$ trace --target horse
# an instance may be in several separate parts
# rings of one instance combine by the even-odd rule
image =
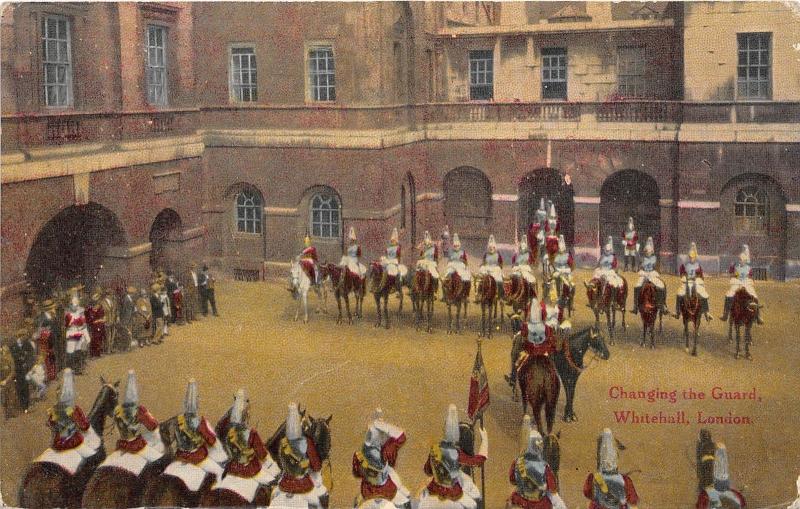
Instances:
[[[680,311],[680,315],[675,315],[675,318],[682,318],[684,327],[685,352],[689,353],[689,322],[693,327],[693,346],[691,352],[691,356],[697,356],[697,345],[698,341],[700,320],[702,313],[702,301],[696,290],[694,285],[690,285],[688,281],[686,283],[686,292],[681,300]]]
[[[402,313],[403,301],[402,283],[399,275],[390,275],[385,273],[386,269],[379,261],[373,261],[368,270],[367,278],[369,281],[369,288],[375,300],[377,313],[377,320],[375,327],[380,327],[383,322],[387,330],[390,326],[389,319],[388,304],[389,296],[396,291],[400,299],[399,308],[399,313]],[[383,303],[383,316],[381,310],[381,300]]]
[[[143,505],[142,497],[144,488],[156,479],[172,461],[173,457],[172,443],[174,443],[177,418],[173,418],[159,425],[159,432],[166,451],[161,458],[146,465],[137,477],[133,472],[114,466],[101,466],[95,471],[86,486],[82,501],[82,507],[88,509],[103,509],[110,508],[123,509],[131,507],[139,507]]]
[[[560,383],[555,366],[554,360],[548,356],[532,356],[525,361],[525,367],[518,377],[518,381],[522,398],[523,414],[527,414],[527,406],[530,404],[534,421],[539,432],[543,435],[552,433],[556,412],[556,406],[560,390]],[[544,407],[546,430],[542,425],[541,412]]]
[[[750,346],[752,342],[752,334],[751,336],[752,325],[755,320],[758,304],[755,298],[750,295],[745,288],[741,288],[736,291],[731,305],[728,334],[728,341],[732,341],[732,332],[735,326],[736,332],[736,349],[735,358],[740,359],[741,328],[744,327],[744,339],[745,359],[752,360]]]
[[[320,286],[313,285],[311,279],[302,266],[295,258],[290,261],[290,285],[289,290],[292,294],[293,299],[298,301],[296,312],[294,318],[294,322],[299,319],[301,307],[303,311],[303,324],[308,323],[308,296],[309,290],[313,288],[320,299],[324,300]],[[320,311],[319,306],[317,311]]]
[[[506,297],[506,303],[511,306],[513,315],[520,315],[522,319],[527,318],[527,309],[532,299],[537,296],[536,285],[528,281],[518,274],[512,274],[511,278],[504,279],[503,283]]]
[[[463,281],[456,271],[444,278],[442,285],[443,294],[448,311],[448,321],[447,334],[456,333],[460,333],[462,329],[460,320],[462,307],[466,319],[467,308],[471,286],[471,281]],[[454,332],[452,326],[452,308],[454,305],[456,309],[456,327]]]
[[[564,339],[563,344],[557,350],[553,358],[556,370],[564,388],[566,399],[563,418],[564,422],[574,422],[578,420],[573,406],[577,381],[584,368],[583,360],[586,352],[590,349],[603,360],[608,360],[611,355],[602,336],[592,327],[588,327]]]
[[[657,316],[659,321],[659,335],[663,330],[663,313],[657,302],[657,287],[650,281],[645,281],[640,290],[638,302],[635,303],[638,309],[642,322],[642,338],[640,344],[642,348],[645,344],[646,338],[649,331],[650,339],[650,348],[655,348],[655,323]]]
[[[615,291],[604,279],[592,278],[589,282],[583,281],[587,291],[588,304],[594,313],[595,319],[594,329],[599,330],[600,322],[600,314],[605,314],[607,319],[607,324],[610,340],[610,344],[614,346],[614,330],[616,326],[616,314],[619,309],[622,319],[622,326],[623,332],[627,327],[625,320],[625,302],[627,298],[627,281],[621,276],[619,276],[623,283],[621,287]]]
[[[498,313],[498,308],[503,306],[502,300],[500,299],[496,281],[492,276],[488,274],[474,276],[476,293],[476,303],[481,304],[481,324],[479,336],[485,336],[491,338],[495,320],[497,319]],[[499,312],[502,321],[502,308]]]
[[[102,445],[93,456],[84,459],[75,474],[71,474],[61,466],[50,462],[35,462],[30,465],[21,482],[18,496],[19,506],[32,509],[41,508],[81,508],[81,499],[85,486],[99,464],[103,462],[107,454]],[[118,402],[118,381],[112,384],[101,378],[101,388],[87,417],[92,428],[99,437],[103,438],[106,418],[112,416]]]
[[[414,274],[412,295],[414,296],[416,313],[415,324],[416,329],[420,331],[423,318],[423,312],[426,312],[427,318],[427,326],[425,330],[430,334],[432,331],[433,306],[438,288],[438,280],[433,277],[430,272],[424,269],[417,269]]]
[[[355,297],[355,315],[358,319],[363,317],[362,313],[363,301],[366,290],[366,283],[365,279],[353,273],[345,267],[340,266],[330,263],[320,265],[320,275],[322,279],[329,278],[331,282],[336,300],[338,309],[338,316],[336,321],[337,325],[342,323],[342,308],[341,301],[344,300],[348,319],[348,324],[352,324],[352,316],[350,308],[349,295],[352,291]]]

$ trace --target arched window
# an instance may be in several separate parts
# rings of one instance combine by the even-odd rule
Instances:
[[[735,199],[735,215],[739,217],[753,217],[762,218],[767,215],[767,197],[760,189],[751,186],[738,190]]]
[[[311,201],[311,232],[313,237],[326,238],[340,238],[340,204],[336,196],[331,194],[315,194]]]
[[[253,190],[246,189],[239,192],[236,196],[236,216],[237,232],[242,233],[260,234],[262,231],[262,203],[261,196]]]

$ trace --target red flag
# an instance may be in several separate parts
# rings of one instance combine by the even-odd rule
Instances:
[[[482,413],[483,409],[489,405],[489,390],[488,377],[482,357],[480,342],[479,342],[470,382],[468,409],[467,411],[469,416],[473,421]]]

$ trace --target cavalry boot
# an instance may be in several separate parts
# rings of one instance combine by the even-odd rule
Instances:
[[[638,313],[639,297],[641,291],[641,287],[635,287],[634,290],[633,303],[633,307],[634,308],[629,311],[634,314],[634,315]]]
[[[732,305],[733,299],[732,297],[727,297],[726,295],[724,303],[724,309],[723,314],[720,318],[721,321],[727,321],[729,317],[730,310]]]
[[[705,316],[706,320],[709,321],[713,320],[713,317],[710,316],[709,311],[709,306],[708,299],[702,299],[701,309],[701,313]]]
[[[680,316],[681,312],[682,302],[682,297],[678,295],[677,297],[676,295],[676,304],[675,308],[676,310],[674,315],[676,318]]]
[[[764,324],[763,320],[761,319],[760,312],[761,307],[760,305],[756,307],[755,315],[756,321],[757,324],[762,325]]]
[[[657,289],[658,307],[662,314],[669,314],[668,309],[666,303],[667,294],[666,292],[666,288]]]

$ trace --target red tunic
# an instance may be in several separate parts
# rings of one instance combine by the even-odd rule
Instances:
[[[695,272],[695,277],[698,278],[704,278],[703,274],[702,267],[698,266],[697,270]],[[679,269],[679,275],[682,276],[686,276],[687,272],[684,264],[682,264]]]
[[[136,437],[129,440],[119,439],[117,442],[117,449],[130,453],[136,453],[142,450],[147,444],[146,440],[141,435],[137,435]],[[137,419],[147,430],[152,432],[158,427],[159,423],[145,407],[140,405],[137,409]]]
[[[89,330],[91,339],[90,344],[90,355],[93,357],[98,357],[102,354],[106,340],[106,325],[104,319],[106,313],[100,304],[95,306],[88,306],[85,311],[85,315]]]
[[[698,498],[696,505],[696,509],[710,509],[711,507],[709,498],[707,492],[704,490],[699,493]],[[730,489],[730,491],[734,493],[738,500],[742,509],[746,507],[746,502],[742,494],[738,490]]]
[[[203,443],[196,449],[192,451],[184,451],[180,450],[176,452],[175,457],[189,463],[197,464],[203,461],[208,455],[207,446],[213,446],[216,442],[217,438],[216,435],[209,425],[205,418],[203,417],[197,430],[203,438]]]
[[[634,232],[634,234],[632,239],[626,239],[625,235],[626,237],[627,232],[623,232],[622,237],[625,240],[626,244],[626,248],[631,249],[635,248],[635,245],[638,240],[638,232]]]
[[[352,472],[354,477],[362,479],[360,486],[360,490],[361,494],[364,499],[383,498],[390,501],[395,497],[397,491],[397,487],[389,476],[383,485],[374,485],[367,481],[362,470],[360,461],[358,458],[358,453],[354,453],[352,463]]]
[[[637,505],[639,501],[635,488],[631,479],[626,475],[622,475],[624,482],[624,486],[626,499],[626,503],[622,509],[626,509],[631,505]],[[583,491],[585,497],[591,500],[589,507],[589,509],[605,509],[594,501],[594,474],[590,473],[585,481]]]
[[[48,418],[48,426],[54,431],[54,435],[51,447],[55,450],[60,451],[72,449],[80,446],[83,442],[83,437],[82,432],[86,432],[89,428],[90,424],[81,408],[76,405],[72,407],[72,413],[70,417],[77,427],[77,431],[68,437],[60,437],[57,433],[57,423],[53,418],[51,414]]]
[[[253,449],[255,454],[247,464],[240,463],[233,461],[229,462],[226,468],[226,472],[228,472],[239,477],[249,478],[258,474],[262,467],[262,462],[267,456],[268,452],[256,430],[251,428],[248,442],[248,446]]]
[[[83,327],[86,323],[86,319],[84,314],[81,314],[73,316],[71,312],[65,312],[65,328],[74,327]],[[78,340],[82,337],[82,333],[79,331],[73,333],[69,338]]]
[[[551,509],[552,507],[549,497],[543,495],[541,499],[535,501],[527,499],[515,490],[509,499],[509,503],[515,506],[525,509]],[[558,488],[556,479],[549,465],[547,465],[545,470],[546,486],[547,491],[553,493],[557,492]],[[509,476],[511,484],[516,485],[516,468],[517,464],[515,460],[510,465]]]
[[[300,263],[303,269],[306,273],[309,278],[313,283],[316,279],[315,274],[315,266],[318,262],[318,257],[316,249],[313,245],[304,249],[301,254],[301,258]]]

